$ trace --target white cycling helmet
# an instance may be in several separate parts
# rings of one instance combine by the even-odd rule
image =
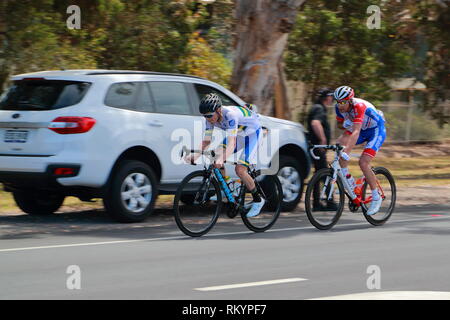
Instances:
[[[348,100],[354,97],[354,91],[351,87],[347,86],[339,86],[334,92],[334,98],[338,101]]]

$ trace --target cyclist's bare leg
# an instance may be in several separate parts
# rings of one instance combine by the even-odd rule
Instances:
[[[254,190],[255,186],[255,184],[252,177],[249,175],[247,167],[243,165],[237,164],[235,168],[235,172],[244,183],[246,186],[248,190]]]
[[[372,157],[368,155],[364,154],[360,157],[359,161],[359,165],[371,189],[371,190],[375,190],[377,187],[376,181],[376,177],[371,168],[371,165]]]

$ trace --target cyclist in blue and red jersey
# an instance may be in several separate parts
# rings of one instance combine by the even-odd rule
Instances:
[[[372,215],[378,212],[382,203],[382,199],[377,189],[376,177],[371,168],[371,161],[376,155],[386,138],[385,120],[382,112],[378,110],[368,101],[354,97],[354,90],[347,86],[340,86],[334,92],[334,97],[337,101],[335,108],[338,127],[345,130],[343,134],[337,140],[341,145],[345,146],[345,152],[343,152],[340,162],[344,176],[350,177],[349,182],[354,187],[355,185],[354,178],[349,175],[348,166],[349,154],[355,145],[366,143],[365,147],[359,160],[359,165],[372,191],[372,200],[367,214]]]

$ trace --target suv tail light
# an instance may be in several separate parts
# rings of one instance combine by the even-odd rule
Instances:
[[[55,170],[54,168],[53,174],[57,176],[71,176],[75,174],[76,170],[75,168],[56,168]]]
[[[87,132],[95,125],[96,121],[95,119],[88,117],[58,117],[49,124],[48,128],[53,131],[60,134],[72,134],[83,133]]]

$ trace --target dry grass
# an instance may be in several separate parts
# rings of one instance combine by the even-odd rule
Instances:
[[[435,180],[443,182],[450,179],[450,156],[442,156],[440,157],[430,157],[394,158],[375,158],[372,163],[373,167],[380,166],[386,167],[394,176],[397,181],[406,179],[409,180]],[[361,176],[361,171],[359,168],[357,160],[350,160],[350,171],[352,175]]]

